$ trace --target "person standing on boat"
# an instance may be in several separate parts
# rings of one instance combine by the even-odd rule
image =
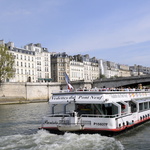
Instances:
[[[84,91],[87,91],[87,87],[86,88],[85,86]]]

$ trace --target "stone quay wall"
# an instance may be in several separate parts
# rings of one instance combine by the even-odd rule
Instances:
[[[2,83],[0,87],[0,104],[4,104],[9,103],[7,104],[14,103],[23,103],[38,102],[42,102],[47,101],[51,98],[53,90],[54,91],[55,91],[67,89],[67,87],[66,83],[63,84],[55,82],[47,83],[32,83],[26,82],[28,83]],[[143,82],[150,83],[150,77],[148,76],[143,76],[141,77],[134,77],[111,79],[107,79],[91,81],[84,81],[86,80],[80,81],[72,81],[71,84],[75,89],[84,88],[86,87],[87,89],[96,88],[94,87],[100,88],[105,86],[106,87],[117,87],[126,85],[131,84],[138,84]]]
[[[48,101],[52,94],[52,91],[60,90],[60,83],[2,83],[0,89],[0,104],[5,104],[22,103],[39,102],[41,102]]]
[[[40,102],[45,102],[49,100],[51,98],[53,90],[54,91],[63,90],[67,89],[67,85],[65,83],[63,84],[55,82],[53,83],[28,83],[30,82],[24,83],[20,83],[16,82],[14,83],[2,83],[0,87],[0,104],[10,104],[23,103]],[[77,82],[73,82],[71,83],[72,85],[75,89],[87,87],[88,89],[92,88],[92,86],[91,82],[86,81],[79,81]]]

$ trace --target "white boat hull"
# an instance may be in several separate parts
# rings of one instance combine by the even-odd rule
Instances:
[[[82,125],[59,125],[57,126],[59,131],[65,131],[63,132],[67,131],[71,131],[69,132],[74,131],[79,131],[84,129],[84,126]]]

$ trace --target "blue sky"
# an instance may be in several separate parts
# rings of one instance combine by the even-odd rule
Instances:
[[[29,0],[0,0],[0,39],[4,39],[6,43],[10,41],[14,42],[16,47],[22,47],[27,44],[32,43],[41,43],[43,47],[47,47],[50,52],[66,52],[70,55],[81,54],[88,54],[92,57],[111,61],[122,64],[132,65],[136,64],[150,67],[150,0]]]

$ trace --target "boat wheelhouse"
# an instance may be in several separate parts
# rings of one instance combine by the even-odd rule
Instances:
[[[69,132],[88,133],[99,133],[108,135],[112,135],[120,132],[137,125],[149,120],[150,118],[150,91],[101,91],[93,89],[89,91],[81,91],[77,90],[72,92],[64,91],[55,92],[52,97],[49,101],[50,105],[50,115],[43,118],[42,124],[42,128],[54,133],[61,133],[69,131]]]

